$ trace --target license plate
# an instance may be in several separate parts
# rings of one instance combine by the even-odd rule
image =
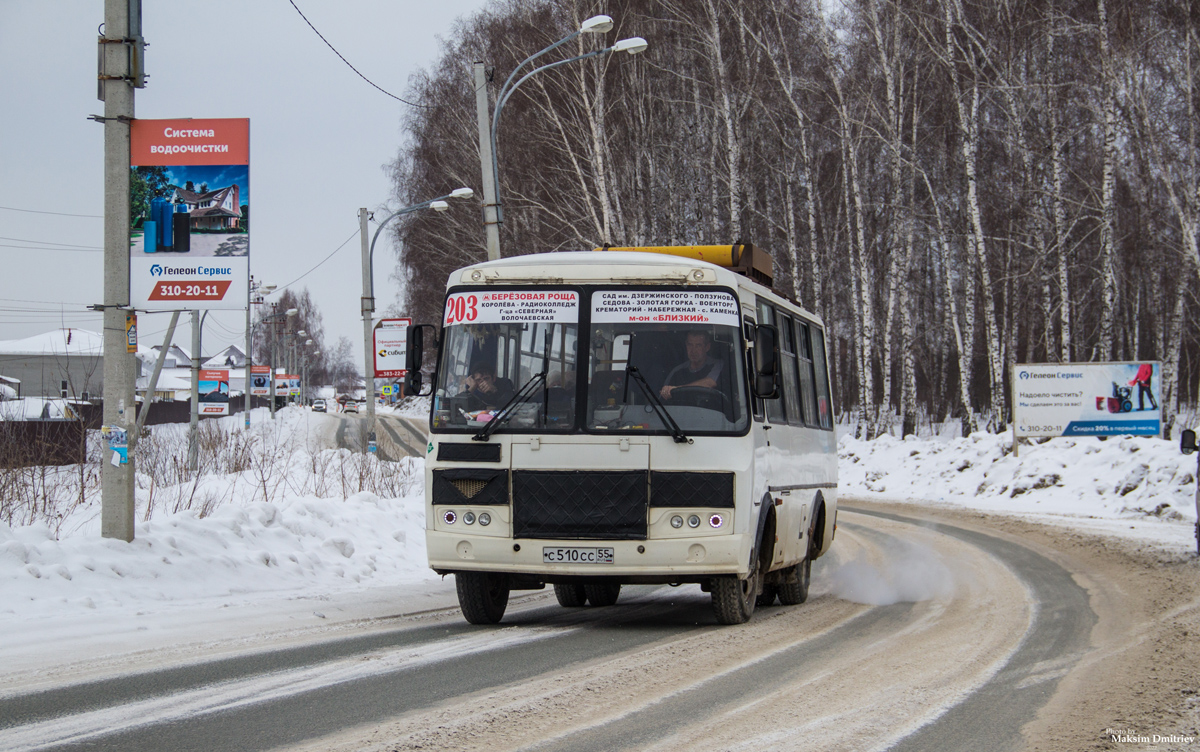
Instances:
[[[614,549],[610,547],[591,548],[579,547],[543,547],[543,563],[550,563],[612,564],[614,560]]]

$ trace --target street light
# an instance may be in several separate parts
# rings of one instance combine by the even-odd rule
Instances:
[[[368,211],[364,208],[359,210],[363,263],[363,295],[361,301],[364,331],[364,383],[367,400],[367,436],[372,437],[375,415],[373,394],[374,390],[374,360],[372,332],[372,319],[375,309],[373,275],[373,255],[376,242],[384,227],[395,218],[427,208],[440,213],[448,210],[450,205],[445,199],[471,199],[475,195],[473,189],[466,187],[460,187],[445,195],[405,207],[391,214],[379,224],[368,246],[366,238],[367,233]]]
[[[613,29],[613,22],[610,16],[600,15],[585,20],[576,31],[525,59],[514,69],[497,94],[491,126],[487,131],[489,141],[486,150],[482,142],[485,131],[483,119],[486,113],[486,92],[477,93],[477,114],[479,118],[481,164],[486,195],[490,187],[491,196],[484,196],[488,258],[494,260],[500,257],[498,225],[503,222],[498,173],[497,136],[500,114],[505,104],[517,88],[536,73],[569,63],[615,52],[640,53],[647,49],[648,43],[641,36],[621,40],[609,47],[540,66],[516,79],[523,68],[537,58],[573,40],[584,33],[603,33]],[[486,212],[488,206],[493,207],[494,214],[490,219]],[[490,157],[491,175],[488,174],[488,153]]]

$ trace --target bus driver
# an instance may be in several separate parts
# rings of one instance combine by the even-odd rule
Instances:
[[[688,332],[686,338],[687,360],[670,371],[660,392],[660,396],[666,400],[670,400],[672,391],[679,387],[700,387],[716,389],[722,370],[722,363],[709,356],[713,341],[711,333],[705,330],[693,330]]]
[[[484,408],[496,408],[501,407],[514,397],[515,387],[510,379],[496,377],[495,368],[488,363],[484,362],[471,366],[470,373],[464,382],[464,386],[473,403],[481,404]]]

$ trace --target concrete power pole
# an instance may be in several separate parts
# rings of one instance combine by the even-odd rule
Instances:
[[[483,206],[487,254],[488,260],[496,260],[500,258],[499,218],[492,157],[486,70],[483,62],[475,62],[473,68],[476,97],[477,117],[484,201]]]
[[[252,345],[251,310],[251,301],[255,288],[253,276],[251,276],[248,286],[247,293],[246,320],[246,341],[244,387],[243,392],[245,420],[244,427],[248,430],[251,424],[250,416],[251,404],[251,359]]]
[[[199,406],[199,375],[201,360],[200,350],[202,345],[201,334],[201,319],[199,310],[192,310],[191,315],[192,334],[191,339],[191,368],[192,380],[189,428],[188,465],[190,471],[196,472],[198,468],[198,428]]]
[[[101,472],[102,492],[101,533],[103,537],[132,541],[134,537],[134,447],[136,440],[136,404],[135,399],[136,355],[126,352],[125,315],[130,303],[129,281],[130,241],[130,122],[134,116],[134,87],[141,84],[140,3],[129,0],[104,0],[104,36],[99,41],[101,49],[100,97],[104,102],[104,248],[103,315],[104,343],[103,372],[104,424],[126,430],[129,435],[127,464],[112,465],[112,451],[104,453]]]
[[[372,317],[375,309],[372,285],[372,274],[370,252],[370,244],[368,240],[368,222],[369,212],[365,207],[359,209],[363,280],[362,314],[363,319],[364,353],[364,378],[366,402],[366,421],[364,451],[368,450],[373,437],[375,422],[374,383],[375,379],[374,364]]]

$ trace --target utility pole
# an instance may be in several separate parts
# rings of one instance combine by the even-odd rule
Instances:
[[[480,154],[484,201],[483,206],[487,254],[488,261],[500,259],[499,216],[495,184],[492,153],[486,70],[483,62],[476,62],[473,66]]]
[[[276,304],[272,303],[272,310],[270,328],[271,347],[270,366],[270,380],[269,389],[270,411],[271,420],[275,420],[276,408],[276,392],[277,332],[276,327],[277,323],[275,310]]]
[[[135,399],[136,355],[126,352],[125,315],[129,305],[130,217],[130,122],[135,115],[134,88],[141,85],[142,69],[141,15],[140,2],[128,0],[104,0],[104,35],[100,40],[99,96],[104,102],[104,181],[103,374],[103,424],[128,431],[128,462],[112,465],[113,450],[104,454],[101,472],[102,492],[101,537],[132,541],[134,537],[134,495],[135,461],[132,450],[136,441],[136,403]]]
[[[374,363],[372,318],[375,308],[374,302],[370,247],[368,239],[368,224],[369,212],[365,207],[359,209],[363,280],[362,313],[363,318],[364,354],[364,378],[366,402],[366,425],[365,434],[367,438],[364,448],[365,452],[374,438],[375,421],[374,384]]]
[[[250,427],[251,393],[251,363],[252,341],[251,318],[251,298],[255,290],[255,284],[252,274],[247,289],[246,324],[245,378],[243,392],[245,417],[244,426],[247,431]]]
[[[201,338],[201,322],[199,310],[192,310],[191,315],[192,338],[191,343],[191,372],[192,380],[189,431],[188,460],[189,470],[194,473],[198,468],[198,449],[199,381]]]

